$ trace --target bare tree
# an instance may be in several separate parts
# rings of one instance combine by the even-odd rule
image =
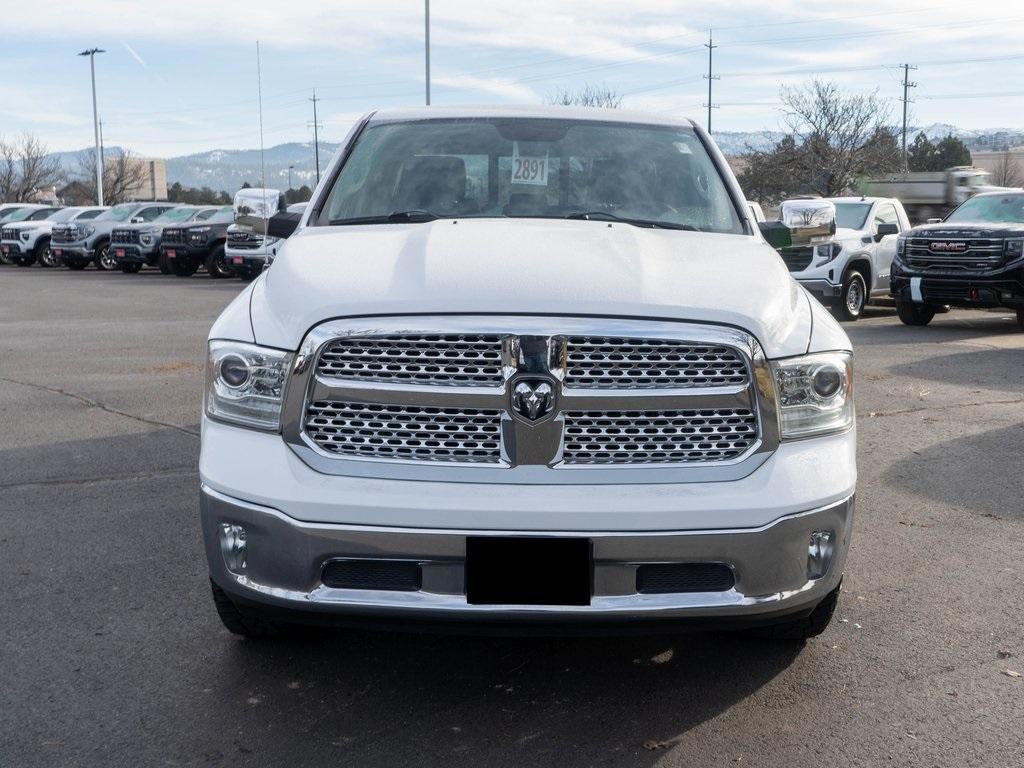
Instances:
[[[997,160],[992,172],[992,182],[998,186],[1009,187],[1019,187],[1024,185],[1024,175],[1022,175],[1017,159],[1010,151],[1003,151]]]
[[[604,85],[598,86],[587,84],[581,89],[576,90],[561,88],[546,100],[551,104],[566,106],[577,106],[611,108],[621,108],[623,97],[616,90]]]
[[[18,202],[30,200],[38,193],[49,187],[53,187],[63,179],[63,173],[57,158],[50,156],[46,146],[31,134],[26,133],[12,141],[0,140],[0,202]]]
[[[851,94],[842,92],[836,84],[816,80],[802,87],[782,87],[781,95],[791,133],[806,150],[803,154],[805,176],[814,180],[821,193],[828,196],[836,195],[851,189],[857,176],[893,169],[900,163],[900,152],[895,140],[895,132],[889,124],[890,108],[878,95],[877,90],[867,94]]]
[[[843,93],[836,85],[815,80],[803,87],[783,88],[781,93],[790,130],[781,140],[767,150],[749,149],[744,157],[745,170],[740,176],[741,185],[749,196],[764,203],[773,204],[786,197],[798,194],[838,195],[853,189],[859,177],[897,170],[902,165],[901,152],[894,129],[888,125],[889,109],[876,93],[864,95]]]
[[[127,150],[122,150],[104,158],[103,181],[105,204],[114,205],[129,201],[138,195],[147,177],[146,162]],[[78,174],[82,189],[87,192],[92,200],[96,200],[96,151],[88,151],[82,155],[79,163]]]

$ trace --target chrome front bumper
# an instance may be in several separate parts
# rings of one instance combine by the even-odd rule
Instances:
[[[627,532],[476,531],[336,525],[301,522],[273,509],[235,499],[205,487],[201,489],[201,520],[212,580],[238,601],[273,609],[377,618],[483,622],[609,622],[644,619],[699,619],[763,617],[809,610],[840,584],[852,527],[853,497],[831,506],[782,517],[760,528],[722,530]],[[464,564],[467,537],[471,536],[565,536],[589,538],[593,544],[593,594],[590,606],[487,605],[470,604],[465,597]],[[328,588],[320,581],[324,563],[337,558],[375,558],[418,561],[422,567],[422,587],[417,591],[400,591]],[[636,590],[636,569],[642,563],[723,562],[734,570],[735,587],[725,592],[642,594]],[[835,553],[823,577],[808,579],[808,547],[813,531],[834,531]],[[246,568],[230,571],[220,541],[221,524],[241,525],[246,529]]]

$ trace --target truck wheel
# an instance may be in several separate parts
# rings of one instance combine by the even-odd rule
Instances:
[[[840,295],[834,307],[834,313],[841,321],[855,321],[859,319],[867,302],[867,293],[865,281],[860,272],[850,268],[844,276]]]
[[[262,270],[257,267],[249,265],[243,265],[236,268],[235,273],[239,279],[245,282],[250,282],[256,278]]]
[[[118,268],[118,263],[116,259],[110,251],[109,245],[109,241],[104,241],[97,246],[95,261],[97,268],[102,271],[112,271]]]
[[[30,254],[26,256],[15,257],[15,263],[20,267],[31,267],[35,263],[36,259],[35,254]]]
[[[66,259],[65,262],[66,266],[70,269],[76,271],[84,270],[88,264],[88,262],[84,260],[76,259]]]
[[[12,257],[8,254],[0,252],[0,264],[8,265],[13,263]]]
[[[140,272],[142,267],[142,264],[135,262],[125,262],[120,265],[121,271],[126,274],[136,274]]]
[[[172,270],[168,262],[168,260],[165,254],[161,253],[158,258],[158,267],[161,273],[165,275],[172,274]]]
[[[810,614],[799,619],[784,622],[769,626],[758,628],[752,631],[753,635],[760,638],[775,641],[796,641],[801,642],[822,634],[828,626],[834,614],[838,601],[840,588],[838,586],[814,608]]]
[[[288,631],[289,625],[248,614],[241,611],[225,592],[211,579],[210,583],[214,602],[218,615],[226,629],[235,634],[251,638],[267,638],[281,636]]]
[[[174,275],[180,277],[191,277],[198,269],[198,263],[194,259],[186,257],[178,257],[176,258],[167,260]]]
[[[42,267],[51,268],[58,266],[60,262],[53,255],[50,246],[50,240],[47,238],[41,238],[37,244],[34,251],[36,260]]]
[[[936,312],[934,307],[924,304],[920,304],[903,301],[896,301],[896,308],[899,319],[905,324],[911,326],[924,326],[930,323]]]
[[[218,279],[226,278],[232,276],[232,273],[226,262],[225,255],[225,250],[223,244],[213,248],[206,259],[205,265],[208,273],[211,278]]]

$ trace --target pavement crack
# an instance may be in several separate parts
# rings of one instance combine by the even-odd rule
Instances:
[[[32,382],[18,380],[7,377],[0,377],[0,381],[31,388],[66,397],[75,401],[87,407],[100,409],[108,413],[153,426],[170,428],[195,437],[199,436],[198,431],[167,422],[149,418],[123,411],[98,401],[58,387],[52,387]]]
[[[198,470],[194,465],[185,466],[147,472],[139,472],[81,478],[59,478],[48,480],[31,481],[0,484],[0,491],[30,488],[68,486],[82,486],[103,483],[155,479],[185,475],[197,474]]]
[[[943,405],[929,405],[910,408],[885,411],[871,411],[867,414],[869,418],[878,418],[896,416],[924,412],[945,411],[964,408],[1009,404],[1024,404],[1024,398],[1015,398],[1000,400],[978,401],[963,403],[954,403]]]

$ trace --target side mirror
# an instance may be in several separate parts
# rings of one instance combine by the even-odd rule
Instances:
[[[935,224],[940,223],[944,220],[943,219],[938,217],[931,217],[933,218],[928,218],[926,223],[929,224]]]
[[[794,244],[805,245],[821,241],[834,235],[836,230],[835,207],[831,201],[820,199],[796,199],[783,201],[780,210],[780,218],[783,224],[791,230],[791,236]]]
[[[875,238],[875,242],[879,242],[886,236],[899,234],[899,228],[897,224],[888,223],[878,224],[876,231]]]
[[[281,239],[286,239],[291,236],[298,227],[303,214],[299,213],[280,212],[275,214],[268,220],[266,232],[267,236]]]
[[[780,221],[763,221],[758,223],[759,230],[765,239],[774,249],[778,250],[792,246],[793,239],[791,229]]]
[[[233,200],[234,216],[234,221],[246,231],[261,235],[267,234],[268,222],[276,213],[285,210],[284,197],[280,190],[265,188],[245,188],[236,193]]]

